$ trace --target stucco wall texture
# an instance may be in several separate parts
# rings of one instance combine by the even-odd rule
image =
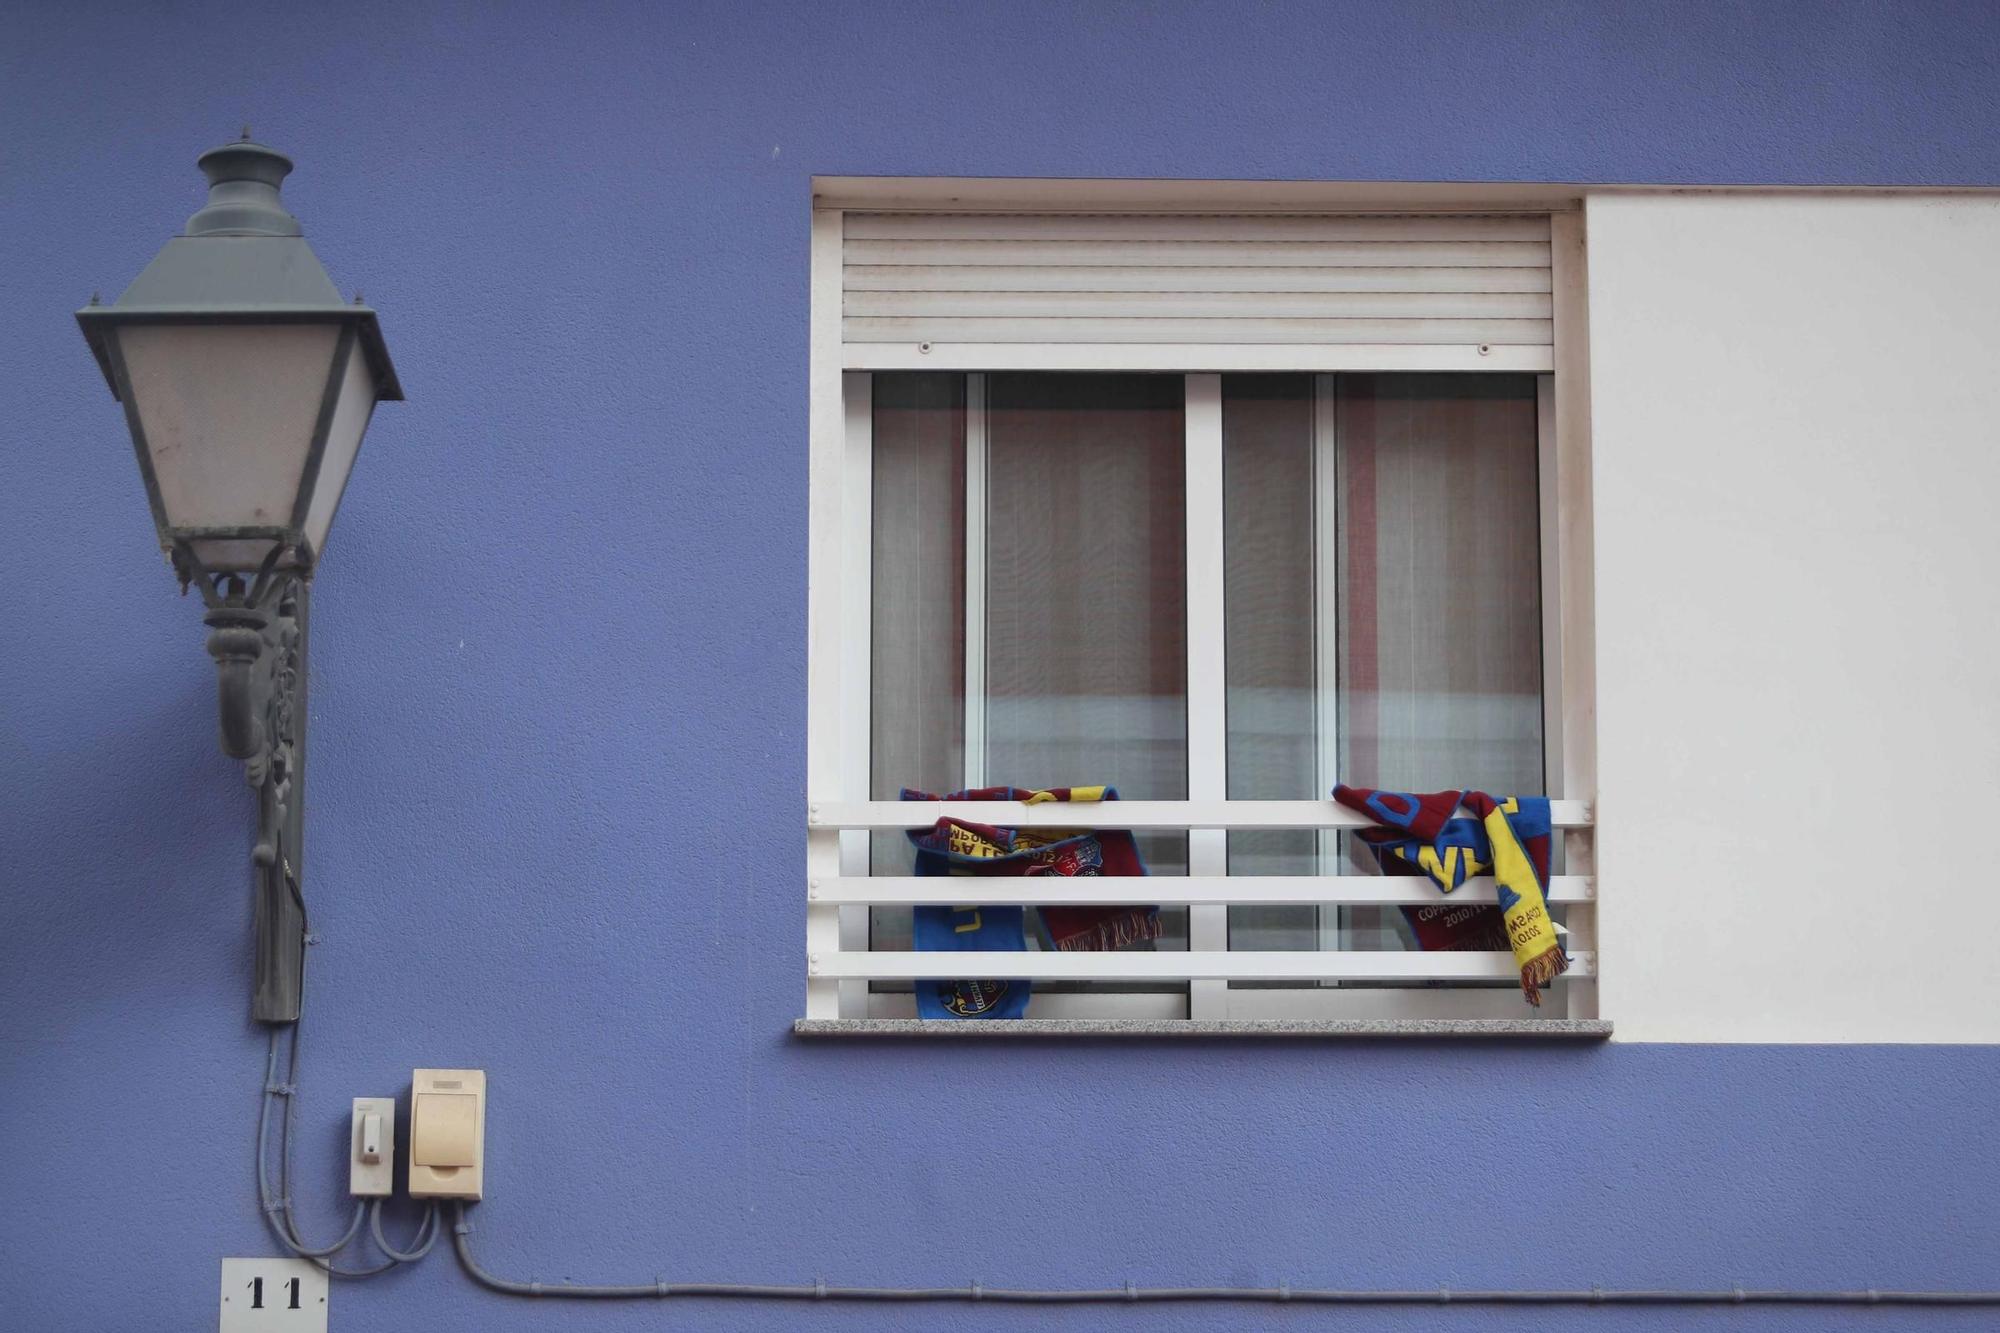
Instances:
[[[475,1238],[489,1267],[519,1278],[907,1283],[1943,1287],[2000,1285],[1999,1055],[1992,1048],[798,1044],[786,1031],[802,1005],[808,179],[816,173],[1944,184],[2000,184],[2000,15],[1988,4],[203,5],[9,4],[0,19],[0,700],[0,1327],[39,1330],[208,1327],[221,1256],[267,1252],[250,1173],[263,1035],[247,1018],[248,791],[216,747],[205,631],[159,561],[123,425],[70,318],[95,287],[115,295],[202,198],[192,158],[243,125],[300,162],[286,195],[335,279],[379,306],[410,400],[378,412],[316,585],[307,879],[319,934],[309,973],[299,1197],[315,1235],[343,1216],[347,1099],[401,1092],[414,1065],[483,1066],[491,1077],[488,1191]],[[1333,1312],[1186,1308],[1052,1312],[719,1305],[557,1308],[475,1290],[442,1250],[418,1268],[333,1291],[333,1329],[1092,1327],[1352,1326]],[[1983,1327],[1990,1313],[1458,1310],[1371,1313],[1369,1328]]]

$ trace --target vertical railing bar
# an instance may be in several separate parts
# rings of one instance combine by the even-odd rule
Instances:
[[[843,375],[845,484],[842,514],[844,549],[842,582],[841,787],[848,799],[865,800],[871,798],[872,766],[873,477],[872,470],[873,376],[866,372],[849,372]],[[864,830],[843,831],[840,841],[841,872],[848,877],[870,874],[872,833]],[[870,915],[867,906],[841,906],[838,933],[843,951],[864,951],[870,948]],[[842,1017],[866,1017],[868,982],[863,979],[840,981],[839,1008]]]
[[[1563,793],[1562,648],[1562,603],[1560,573],[1556,412],[1554,375],[1537,375],[1537,440],[1539,475],[1539,546],[1542,632],[1542,668],[1545,792],[1553,796]]]
[[[1542,635],[1542,693],[1544,792],[1553,796],[1563,791],[1562,734],[1562,609],[1558,526],[1555,385],[1553,373],[1536,375],[1536,416],[1539,512],[1539,546]],[[1551,873],[1563,871],[1567,864],[1566,839],[1557,838],[1552,859]],[[1557,989],[1547,1004],[1560,1004],[1567,1017],[1572,993],[1565,987]],[[1566,928],[1581,922],[1581,914],[1570,908],[1563,913]],[[1564,941],[1573,947],[1574,935]]]
[[[1340,740],[1338,706],[1339,602],[1339,510],[1337,376],[1327,373],[1313,376],[1312,470],[1313,502],[1315,728],[1317,748],[1315,799],[1325,799],[1339,778]],[[1322,876],[1338,873],[1339,833],[1328,829],[1316,835],[1317,869]],[[1340,949],[1340,908],[1321,908],[1319,914],[1320,948]]]
[[[1227,725],[1223,434],[1221,375],[1202,372],[1184,378],[1187,654],[1187,729],[1188,799],[1227,800]],[[1228,907],[1205,904],[1188,908],[1190,951],[1228,950]],[[1188,833],[1188,874],[1226,875],[1228,833],[1217,830],[1195,830]],[[1220,980],[1189,981],[1190,1018],[1198,1020],[1227,1018],[1228,982]]]

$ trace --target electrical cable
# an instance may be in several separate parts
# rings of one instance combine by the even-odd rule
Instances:
[[[290,1192],[293,1159],[292,1148],[293,1101],[296,1095],[297,1055],[297,1031],[295,1027],[285,1083],[273,1086],[267,1079],[267,1092],[284,1098],[281,1122],[278,1204],[294,1249],[302,1257],[316,1258],[332,1254],[345,1247],[358,1232],[365,1213],[365,1202],[357,1202],[354,1219],[340,1240],[327,1247],[311,1247],[306,1244],[292,1211]],[[274,1056],[277,1034],[275,1026],[272,1033]],[[260,1133],[260,1163],[265,1152]]]
[[[300,1035],[303,1008],[304,966],[301,962],[301,1018],[288,1025],[270,1024],[265,1077],[258,1121],[256,1149],[259,1203],[266,1223],[281,1246],[333,1276],[356,1279],[376,1276],[427,1254],[436,1235],[435,1207],[415,1238],[422,1246],[407,1258],[382,1244],[385,1261],[363,1268],[340,1268],[329,1259],[353,1241],[369,1211],[368,1201],[359,1199],[346,1232],[332,1246],[312,1247],[303,1241],[293,1214],[290,1185],[293,1159],[293,1110],[298,1082]],[[278,1195],[273,1198],[269,1182],[269,1111],[273,1096],[284,1098],[280,1138]],[[277,1082],[280,1027],[291,1027],[285,1082]],[[378,1244],[383,1238],[378,1224],[373,1230]]]
[[[1297,1303],[1340,1305],[1679,1305],[1748,1304],[1948,1306],[2000,1306],[2000,1291],[1953,1292],[1868,1290],[1859,1292],[1731,1289],[1726,1291],[1605,1289],[1571,1290],[1366,1290],[1228,1287],[1141,1288],[1131,1283],[1119,1288],[1054,1290],[988,1288],[977,1282],[960,1287],[901,1288],[788,1285],[654,1283],[598,1286],[515,1281],[498,1277],[480,1267],[471,1253],[465,1205],[456,1206],[453,1234],[456,1255],[469,1276],[482,1287],[509,1295],[579,1299],[657,1299],[691,1297],[878,1302],[990,1302],[1036,1305],[1183,1302]]]
[[[256,1144],[257,1185],[262,1214],[282,1245],[303,1257],[318,1257],[336,1252],[347,1244],[358,1231],[359,1214],[341,1240],[328,1247],[312,1247],[304,1245],[289,1215],[288,1180],[281,1174],[279,1194],[274,1198],[269,1181],[269,1117],[271,1098],[275,1096],[290,1097],[293,1091],[292,1085],[278,1083],[276,1077],[279,1035],[278,1027],[272,1026],[267,1051],[266,1074],[260,1106]]]
[[[369,1207],[369,1225],[375,1245],[384,1255],[398,1262],[409,1263],[422,1259],[432,1248],[440,1231],[438,1206],[434,1203],[429,1205],[411,1242],[415,1248],[407,1252],[394,1248],[385,1237],[381,1219],[382,1200],[377,1197]]]
[[[291,872],[287,863],[283,868],[283,876],[291,898],[298,909],[301,917],[301,934],[309,933],[309,919],[306,906],[297,876]],[[301,981],[301,990],[303,986],[303,975]]]
[[[287,1217],[295,1253],[304,1258],[319,1259],[333,1255],[346,1247],[358,1235],[366,1213],[366,1202],[358,1200],[353,1215],[347,1228],[334,1243],[321,1247],[307,1245],[291,1219]]]
[[[258,1189],[261,1213],[280,1246],[334,1276],[358,1278],[377,1275],[397,1266],[397,1259],[362,1269],[342,1269],[328,1259],[353,1241],[366,1215],[366,1202],[359,1200],[347,1231],[333,1245],[320,1247],[306,1245],[298,1230],[289,1195],[290,1103],[297,1085],[289,1079],[284,1085],[274,1081],[278,1055],[278,1025],[271,1026],[264,1094],[260,1101],[256,1149]],[[269,1110],[272,1096],[286,1097],[285,1129],[281,1136],[279,1193],[274,1199],[269,1182]],[[297,1066],[294,1031],[294,1048],[289,1066],[294,1078]]]

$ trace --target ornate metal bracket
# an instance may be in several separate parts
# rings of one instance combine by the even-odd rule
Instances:
[[[254,578],[208,572],[184,543],[172,553],[184,587],[197,586],[207,607],[208,649],[218,668],[218,715],[222,750],[243,763],[245,776],[257,796],[258,826],[253,850],[255,943],[254,1018],[267,1023],[293,1022],[299,1017],[306,921],[301,885],[309,584],[305,572],[279,564],[290,557],[288,548],[275,549]]]

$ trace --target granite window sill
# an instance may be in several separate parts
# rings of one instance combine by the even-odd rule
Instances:
[[[1607,1020],[1450,1019],[1283,1020],[1279,1019],[1198,1021],[1182,1019],[1031,1019],[1000,1021],[964,1021],[904,1019],[798,1019],[793,1025],[793,1035],[804,1038],[927,1038],[993,1040],[1055,1038],[1212,1039],[1216,1038],[1391,1039],[1427,1038],[1598,1041],[1610,1037],[1613,1024]]]

